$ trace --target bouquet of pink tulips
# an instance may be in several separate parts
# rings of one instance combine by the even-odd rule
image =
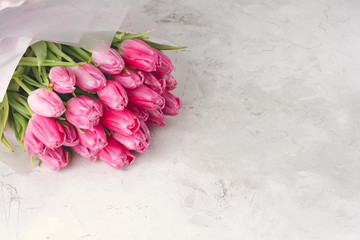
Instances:
[[[150,133],[148,126],[165,126],[165,115],[176,116],[181,108],[181,100],[170,92],[176,88],[177,82],[171,74],[174,68],[171,61],[162,51],[182,48],[152,43],[144,34],[149,33],[131,34],[118,32],[114,37],[111,48],[106,52],[92,51],[87,49],[51,42],[40,41],[30,46],[20,61],[13,76],[3,101],[0,105],[0,132],[1,140],[8,148],[12,150],[3,133],[7,121],[14,132],[16,138],[30,156],[38,158],[49,167],[55,170],[68,166],[70,154],[77,154],[89,160],[94,161],[98,159],[116,168],[120,168],[131,163],[135,158],[132,151],[143,153],[149,148]]]

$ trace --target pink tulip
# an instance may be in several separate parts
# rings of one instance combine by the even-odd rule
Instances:
[[[86,130],[82,131],[78,129],[77,128],[77,133],[80,141],[79,144],[88,148],[95,152],[103,148],[107,145],[107,137],[104,128],[100,125],[102,124],[97,124],[99,125],[94,126],[93,130]]]
[[[92,161],[96,161],[99,150],[93,151],[93,150],[88,148],[80,144],[73,147],[72,148],[74,151],[76,153],[82,157],[88,160]]]
[[[135,158],[133,154],[125,148],[119,143],[111,137],[108,138],[108,143],[109,143],[106,147],[100,150],[98,154],[98,158],[111,166],[115,168],[122,168],[125,166],[130,164]]]
[[[154,76],[161,82],[165,81],[165,86],[166,84],[165,91],[170,91],[174,90],[177,86],[177,82],[175,78],[170,74],[158,74],[154,73]]]
[[[58,121],[52,118],[46,117],[36,114],[34,114],[30,120],[29,120],[25,135],[31,136],[31,135],[35,136],[37,140],[44,144],[47,147],[51,149],[55,149],[63,145],[66,136],[63,128]],[[31,146],[35,145],[31,142],[28,143]],[[30,150],[30,152],[36,152],[35,150],[33,151]],[[40,147],[36,149],[41,149]]]
[[[79,144],[79,139],[77,135],[76,128],[68,122],[66,121],[61,121],[61,123],[65,132],[66,136],[65,142],[63,144],[64,146],[73,147]]]
[[[72,69],[75,74],[76,78],[76,83],[78,87],[85,91],[91,92],[95,92],[103,88],[106,84],[106,79],[102,72],[97,68],[94,66],[90,64],[86,63],[86,64],[79,66],[73,67]]]
[[[111,48],[106,52],[93,51],[92,56],[92,58],[97,65],[99,65],[99,68],[103,73],[108,74],[119,74],[122,70],[124,67],[124,61],[118,52]]]
[[[53,88],[56,92],[62,93],[64,94],[73,92],[75,89],[76,79],[75,75],[70,69],[62,67],[62,66],[51,67],[49,74],[49,78],[52,84]]]
[[[73,125],[79,128],[84,129],[92,129],[94,125],[98,124],[103,113],[103,106],[99,102],[92,99],[84,95],[79,96],[71,98],[67,103],[67,110],[65,113],[66,119]]]
[[[144,78],[145,79],[144,82],[145,85],[157,93],[161,95],[164,91],[166,86],[166,83],[164,78],[157,78],[151,73],[143,72]]]
[[[125,108],[128,103],[128,97],[126,91],[121,85],[121,84],[115,81],[109,81],[108,79],[106,86],[102,89],[97,92],[99,98],[102,103],[106,106],[112,109],[119,110],[121,110]]]
[[[114,75],[110,75],[110,79],[119,82],[124,88],[129,89],[134,89],[143,84],[144,80],[144,77],[141,71],[133,69],[132,67],[127,67],[128,73],[125,71],[123,71],[119,74]]]
[[[165,106],[162,110],[162,111],[165,115],[169,115],[173,116],[178,115],[182,105],[182,101],[176,96],[169,92],[164,92],[162,95],[162,96],[165,100]]]
[[[147,125],[150,126],[165,126],[166,120],[166,119],[162,111],[160,110],[148,110],[149,116],[146,122]]]
[[[127,109],[131,111],[140,121],[144,121],[145,122],[148,118],[149,114],[146,111],[146,110],[141,109],[133,105],[128,104]]]
[[[27,128],[27,129],[24,136],[24,146],[26,151],[29,155],[36,156],[39,154],[43,153],[45,149],[45,146],[43,142],[42,142],[38,139],[36,137],[30,129],[32,128]]]
[[[60,97],[54,92],[45,88],[38,88],[30,93],[27,100],[30,107],[33,112],[40,115],[47,117],[52,117],[56,118],[61,116],[66,110]]]
[[[132,66],[145,71],[150,72],[155,71],[158,64],[160,64],[158,55],[155,49],[154,49],[140,39],[128,39],[121,42],[119,46],[119,52],[125,61],[127,63]]]
[[[129,103],[130,102],[140,108],[146,109],[148,110],[161,109],[163,108],[165,104],[165,100],[159,94],[147,87],[143,85],[142,85],[137,88],[133,90],[128,90]]]
[[[69,153],[66,151],[61,147],[55,149],[45,148],[45,149],[44,153],[38,155],[41,161],[54,170],[58,170],[67,166],[69,162]]]
[[[140,125],[139,121],[134,114],[130,111],[126,109],[125,109],[121,111],[109,109],[104,111],[104,115],[101,119],[102,124],[107,128],[111,130],[116,132],[120,132],[125,135],[131,135],[138,130]]]
[[[149,146],[150,134],[149,130],[144,122],[141,121],[139,130],[132,135],[128,136],[122,134],[115,131],[112,135],[113,138],[117,141],[123,145],[129,150],[134,150],[141,153],[145,152]]]
[[[174,67],[169,57],[162,52],[158,50],[155,49],[159,57],[158,64],[159,66],[157,67],[155,72],[157,73],[166,74],[170,74],[174,69]]]

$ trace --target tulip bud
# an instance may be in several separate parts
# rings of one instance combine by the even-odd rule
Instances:
[[[158,74],[154,73],[154,76],[161,82],[165,81],[165,86],[166,84],[165,91],[170,91],[174,90],[177,86],[177,82],[175,78],[170,74]]]
[[[149,110],[147,111],[149,115],[149,116],[146,122],[147,125],[150,126],[165,126],[166,120],[166,119],[162,111],[160,110]]]
[[[84,129],[92,129],[94,125],[98,124],[103,113],[103,106],[99,102],[92,99],[84,95],[79,96],[71,98],[67,103],[67,110],[65,113],[66,119],[73,125],[79,128]]]
[[[123,145],[129,150],[134,150],[141,153],[145,152],[149,146],[150,134],[150,132],[145,123],[141,121],[139,130],[132,135],[128,136],[122,134],[118,132],[113,132],[112,137],[117,141]]]
[[[78,129],[77,128],[77,133],[80,141],[79,144],[88,148],[95,152],[103,148],[107,145],[107,137],[104,128],[100,125],[102,124],[99,124],[95,126],[94,125],[93,130],[86,130],[82,131]]]
[[[100,150],[94,151],[84,146],[79,144],[71,148],[74,150],[75,154],[76,153],[82,157],[88,160],[92,161],[96,161],[98,152]]]
[[[55,149],[45,148],[45,149],[44,153],[38,155],[41,161],[54,170],[58,170],[67,166],[69,162],[69,153],[66,151],[61,147]]]
[[[155,71],[158,63],[159,65],[158,58],[159,58],[156,50],[151,47],[143,41],[139,39],[129,39],[122,41],[119,47],[119,52],[125,61],[127,63],[132,66],[145,71],[150,72]]]
[[[106,106],[112,109],[119,110],[121,110],[125,108],[125,107],[128,103],[128,98],[127,94],[125,90],[121,85],[121,84],[115,81],[107,81],[107,85],[102,89],[97,92],[99,98],[102,103]]]
[[[182,105],[180,98],[176,97],[176,96],[169,92],[164,92],[162,95],[162,96],[165,100],[165,106],[162,110],[162,111],[165,115],[169,115],[173,116],[178,115]]]
[[[144,84],[151,89],[157,93],[161,95],[164,91],[166,86],[166,83],[164,78],[157,78],[151,73],[143,72],[144,78]]]
[[[61,123],[65,132],[66,136],[65,141],[63,144],[64,146],[73,147],[79,144],[79,139],[76,132],[76,128],[68,122],[66,121],[61,121]]]
[[[135,107],[137,106],[132,105],[128,105],[127,108],[129,110],[140,120],[138,121],[143,121],[145,122],[148,118],[149,114],[146,112],[147,111],[142,109]]]
[[[133,154],[119,143],[111,137],[108,138],[108,143],[109,143],[106,147],[100,150],[98,154],[98,158],[111,166],[115,168],[122,168],[126,165],[129,165],[135,158]]]
[[[162,52],[158,50],[155,49],[159,57],[158,61],[158,65],[155,72],[157,73],[166,74],[170,74],[174,69],[174,67],[169,57]]]
[[[27,139],[33,136],[37,137],[34,140],[27,143],[25,145],[29,144],[27,148],[30,149],[29,146],[34,146],[34,141],[39,141],[47,147],[51,149],[55,149],[63,145],[66,136],[63,128],[58,121],[52,118],[46,117],[36,114],[35,113],[29,121],[26,131],[25,135],[29,135],[25,138]],[[42,152],[38,150],[42,147],[38,147],[28,152],[31,154],[37,152]],[[41,145],[39,142],[39,146]]]
[[[124,61],[118,52],[111,48],[106,52],[93,51],[92,56],[93,61],[100,67],[98,67],[103,73],[108,74],[119,74],[122,70],[124,67]]]
[[[45,146],[43,142],[36,138],[32,131],[28,128],[25,133],[24,136],[24,146],[26,151],[29,155],[36,156],[39,154],[43,153],[45,149]]]
[[[40,115],[47,117],[52,117],[56,118],[61,116],[66,110],[60,97],[54,92],[45,88],[38,88],[30,93],[27,100],[30,107],[33,112]]]
[[[49,78],[52,84],[53,88],[56,92],[62,93],[64,94],[73,92],[75,89],[76,79],[75,75],[70,69],[62,67],[62,66],[51,67],[49,74]]]
[[[124,109],[121,111],[110,109],[106,110],[104,110],[104,114],[102,118],[101,119],[102,124],[107,128],[111,130],[116,132],[120,132],[125,135],[131,135],[138,130],[140,125],[139,121],[134,114],[130,111],[126,109]]]
[[[131,67],[127,67],[128,73],[125,71],[123,71],[119,74],[114,75],[110,75],[110,79],[119,82],[124,88],[129,89],[134,89],[143,84],[144,80],[144,77],[142,72],[138,70],[136,70]]]
[[[106,79],[102,72],[97,68],[94,66],[90,64],[86,63],[86,64],[79,66],[73,67],[72,69],[76,77],[76,85],[80,88],[85,91],[91,92],[95,92],[103,88],[106,84]]]
[[[157,109],[161,109],[163,108],[165,104],[165,100],[159,94],[147,87],[143,85],[142,85],[137,88],[132,90],[128,90],[128,94],[129,102],[140,108],[141,108],[149,110]]]

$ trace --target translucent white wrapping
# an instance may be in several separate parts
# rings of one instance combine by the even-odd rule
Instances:
[[[138,33],[150,30],[155,30],[148,35],[153,41],[173,45],[157,23],[138,10],[113,7],[104,7],[100,0],[74,0],[70,1],[56,0],[48,1],[44,0],[18,1],[0,6],[0,68],[1,72],[0,79],[0,99],[2,100],[13,73],[21,57],[29,45],[37,41],[44,40],[57,42],[101,51],[108,49],[116,31],[121,31]],[[190,101],[202,95],[188,65],[181,54],[181,50],[165,52],[172,59],[175,69],[172,75],[178,80],[178,87],[172,92],[186,102]],[[18,172],[28,172],[34,168],[28,156],[17,142],[11,129],[7,128],[5,134],[15,151],[14,154],[1,145],[0,150],[1,155],[0,162],[12,168]]]

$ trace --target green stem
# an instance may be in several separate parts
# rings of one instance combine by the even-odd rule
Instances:
[[[33,73],[36,79],[39,83],[44,84],[43,79],[42,79],[38,70],[36,67],[31,67]]]
[[[25,71],[26,67],[20,66],[19,65],[14,73],[14,75],[22,75]]]
[[[120,41],[122,40],[125,34],[124,32],[121,32],[117,33],[114,37],[114,39],[116,39]]]
[[[111,47],[117,49],[118,49],[119,43],[121,42],[116,43],[118,42],[112,42],[112,43]]]
[[[86,59],[86,61],[91,57],[86,51],[78,47],[70,46],[68,47],[77,53],[82,57]]]
[[[90,53],[93,53],[93,50],[88,49],[84,48],[83,50],[84,50]]]
[[[42,88],[46,87],[46,86],[42,84],[35,81],[27,75],[23,75],[19,77],[23,78],[28,84],[34,85],[33,86]]]
[[[123,69],[129,76],[130,74],[129,70],[125,67]]]
[[[19,78],[15,77],[16,78],[13,78],[21,87],[22,88],[29,94],[32,92]]]
[[[42,77],[47,87],[49,87],[49,81],[46,70],[45,68],[42,68]]]
[[[63,46],[63,51],[68,54],[72,56],[73,57],[77,58],[78,60],[82,62],[86,62],[88,58],[85,58],[76,52],[71,49],[71,48],[67,46]]]
[[[53,53],[62,57],[71,63],[75,63],[71,57],[67,55],[61,50],[60,50],[58,46],[56,46],[56,44],[49,42],[48,43],[47,41],[48,47]]]
[[[105,106],[100,100],[97,96],[95,92],[94,93],[90,92],[87,92],[78,88],[76,88],[75,92],[74,90],[75,94],[80,95],[84,95],[89,97],[99,102],[105,107]]]
[[[9,96],[9,105],[18,113],[25,117],[25,118],[30,119],[33,114],[33,113],[29,106],[27,102],[27,97],[23,96],[17,92],[11,91],[7,91],[7,95]]]
[[[140,33],[136,33],[136,34],[120,32],[115,35],[114,38],[118,39],[119,40],[124,40],[128,39],[141,37],[150,33],[154,31],[152,30],[148,31],[147,31]]]
[[[64,62],[59,62],[61,61],[56,62],[52,61],[54,62],[45,62],[41,63],[41,66],[47,66],[51,67],[56,66],[60,66],[67,67],[76,66],[80,65],[76,63]],[[36,63],[29,62],[23,61],[21,60],[18,64],[18,66],[31,66],[36,67],[39,65]]]
[[[47,54],[47,59],[49,60],[60,61],[62,60],[58,58],[50,51],[48,51]]]
[[[34,114],[34,113],[29,106],[27,102],[27,101],[22,98],[18,98],[18,100],[21,104],[22,102],[23,107],[24,105],[25,107],[28,111],[31,116]]]

